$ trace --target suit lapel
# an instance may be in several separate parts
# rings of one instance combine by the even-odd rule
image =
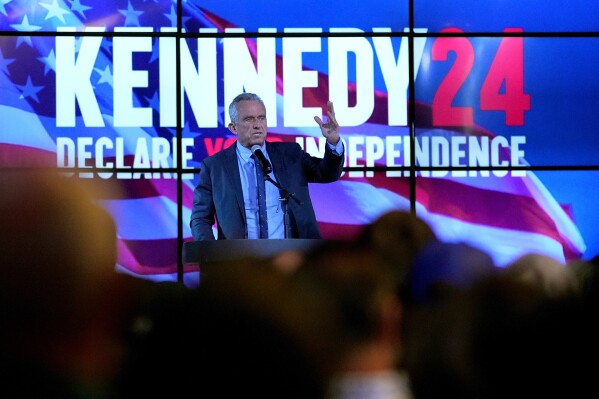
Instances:
[[[245,220],[245,208],[242,189],[240,176],[239,171],[238,161],[236,149],[237,142],[234,142],[231,146],[224,150],[225,152],[225,159],[224,166],[226,173],[229,177],[227,180],[231,190],[235,195],[236,199],[239,209]]]

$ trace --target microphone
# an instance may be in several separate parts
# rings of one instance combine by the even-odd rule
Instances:
[[[252,146],[251,150],[252,152],[259,161],[261,164],[265,175],[266,175],[272,172],[272,167],[270,163],[261,150],[260,146],[256,144],[256,145]]]

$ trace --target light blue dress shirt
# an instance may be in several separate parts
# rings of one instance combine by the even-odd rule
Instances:
[[[257,186],[254,162],[251,157],[252,153],[250,149],[244,147],[237,141],[237,155],[244,200],[248,232],[248,239],[259,239],[258,205],[257,200]],[[280,198],[279,190],[273,183],[266,181],[266,200],[267,210],[269,239],[281,239],[285,238],[284,214],[283,202]],[[327,142],[327,145],[338,155],[343,154],[343,147],[342,140],[339,140],[338,144],[334,146]],[[261,149],[266,158],[270,161],[269,157],[264,144]],[[275,182],[279,182],[272,171],[269,175]]]
[[[237,143],[237,155],[245,206],[245,210],[249,239],[255,239],[259,238],[259,231],[257,193],[257,184],[255,170],[254,160],[250,158],[252,154],[251,150],[244,147]],[[266,185],[266,198],[269,238],[278,239],[285,238],[284,219],[284,211],[280,200],[279,189],[267,180]],[[268,154],[263,146],[262,151],[266,158],[270,161]],[[274,181],[278,182],[273,171],[269,175]]]

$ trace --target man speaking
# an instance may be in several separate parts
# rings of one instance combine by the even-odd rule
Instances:
[[[328,101],[326,123],[317,116],[314,118],[327,142],[323,158],[314,157],[303,150],[299,144],[290,142],[266,142],[267,130],[266,106],[258,95],[251,93],[241,93],[229,105],[230,122],[228,129],[237,136],[237,141],[229,147],[202,160],[199,181],[194,191],[194,198],[190,222],[191,231],[195,240],[215,240],[212,227],[216,222],[218,239],[295,238],[322,238],[311,201],[308,183],[328,183],[338,180],[342,172],[344,160],[344,151],[332,102]]]

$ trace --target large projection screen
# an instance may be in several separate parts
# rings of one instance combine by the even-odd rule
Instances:
[[[119,251],[118,271],[154,281],[178,281],[194,287],[200,279],[197,268],[182,263],[182,243],[192,240],[188,222],[201,159],[232,144],[235,138],[228,130],[227,104],[241,91],[257,92],[266,103],[269,119],[269,140],[294,141],[313,154],[323,151],[323,140],[312,116],[323,114],[327,99],[334,103],[346,151],[343,178],[332,184],[310,186],[318,222],[325,239],[348,239],[385,212],[395,209],[410,210],[429,222],[442,240],[467,242],[488,252],[500,266],[527,252],[543,253],[561,261],[593,257],[599,253],[596,210],[599,197],[599,136],[594,134],[599,122],[599,80],[595,73],[599,58],[599,4],[588,0],[563,7],[559,2],[485,1],[350,1],[242,2],[221,0],[37,1],[11,0],[0,3],[0,173],[29,168],[56,168],[70,177],[120,187],[101,202],[117,222]]]

